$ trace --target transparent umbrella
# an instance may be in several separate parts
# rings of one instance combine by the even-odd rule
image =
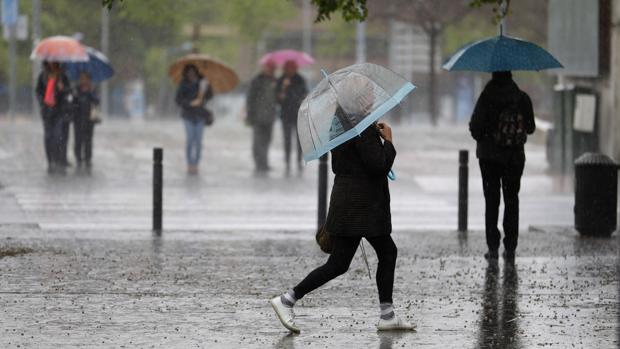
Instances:
[[[323,71],[325,77],[306,98],[301,104],[298,114],[297,129],[305,161],[310,161],[316,159],[345,142],[359,135],[368,127],[394,107],[409,93],[416,88],[413,84],[387,68],[370,63],[354,64],[328,75]]]

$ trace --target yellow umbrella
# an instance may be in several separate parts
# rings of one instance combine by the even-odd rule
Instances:
[[[171,65],[168,73],[170,77],[175,83],[179,83],[182,78],[182,73],[185,66],[191,64],[196,66],[202,76],[207,79],[214,93],[222,93],[227,92],[235,88],[239,82],[239,78],[232,68],[221,62],[204,54],[189,54],[180,58]]]

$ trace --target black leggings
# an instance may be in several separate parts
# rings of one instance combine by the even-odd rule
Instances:
[[[293,288],[296,298],[300,299],[310,292],[314,290],[347,271],[362,237],[338,237],[332,236],[333,250],[330,256],[325,264],[310,272],[306,278]],[[392,297],[395,267],[397,255],[397,248],[391,237],[392,236],[385,236],[366,238],[369,243],[371,244],[378,256],[378,266],[376,276],[376,280],[379,296],[380,303],[392,303]]]

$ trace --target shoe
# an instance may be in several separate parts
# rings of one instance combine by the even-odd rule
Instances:
[[[499,258],[498,253],[496,250],[494,251],[489,251],[483,255],[486,260],[497,260]]]
[[[380,319],[377,325],[377,331],[414,331],[416,327],[412,324],[406,321],[401,319],[397,315],[388,320]]]
[[[294,321],[295,315],[292,307],[288,307],[281,302],[280,295],[270,300],[270,303],[275,311],[278,318],[284,327],[294,333],[300,333],[300,329],[296,326]]]
[[[513,251],[504,251],[502,255],[505,261],[509,263],[514,263],[515,259],[515,252]]]

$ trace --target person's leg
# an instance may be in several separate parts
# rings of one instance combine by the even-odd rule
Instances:
[[[287,173],[290,169],[290,162],[292,137],[293,125],[283,119],[282,121],[283,133],[284,152],[285,158],[285,163],[287,171]]]
[[[252,128],[252,136],[253,134],[252,143],[252,154],[255,166],[255,171],[260,171],[261,169],[260,152],[260,141],[261,131],[258,125],[253,125]]]
[[[84,128],[83,121],[76,120],[73,127],[74,133],[74,156],[79,166],[83,160],[84,139],[85,141]]]
[[[297,152],[297,161],[298,169],[301,170],[303,169],[303,155],[301,145],[296,127],[295,126],[293,133],[294,131],[295,136]]]
[[[43,126],[44,144],[44,148],[48,164],[50,171],[55,164],[55,161],[53,153],[53,141],[54,127],[53,118],[49,115],[43,114],[42,118]]]
[[[194,165],[197,166],[201,160],[202,148],[202,142],[205,122],[202,118],[197,121],[194,124]]]
[[[269,151],[272,139],[273,129],[273,124],[271,123],[266,126],[264,132],[265,130],[265,137],[264,142],[265,140],[264,147],[264,162],[267,169],[269,169]]]
[[[317,268],[308,274],[298,285],[293,288],[295,301],[301,299],[308,293],[316,289],[340,275],[346,273],[358,247],[361,238],[357,237],[340,237],[332,236],[333,250],[325,264]]]
[[[183,119],[184,129],[185,127],[186,141],[185,147],[186,159],[186,163],[191,166],[192,152],[191,146],[193,133],[192,125],[191,121],[187,119]]]
[[[378,258],[378,266],[376,274],[376,280],[380,303],[393,303],[392,297],[394,280],[394,276],[397,256],[397,248],[393,240],[389,234],[385,236],[367,238],[368,241],[374,249]]]
[[[67,153],[69,140],[70,126],[70,122],[65,120],[64,121],[64,117],[61,117],[62,121],[61,120],[62,125],[61,132],[61,139],[60,154],[61,162],[66,165],[68,164]]]
[[[63,143],[64,121],[60,116],[56,115],[52,115],[51,117],[53,121],[52,138],[52,154],[55,164],[60,166],[59,170],[64,170],[64,160],[66,160],[66,153],[63,157]]]
[[[83,143],[84,151],[84,160],[88,167],[90,166],[92,158],[92,151],[94,131],[94,124],[88,120],[85,126]]]
[[[500,233],[497,227],[499,211],[500,197],[500,176],[502,172],[502,168],[501,164],[483,160],[479,161],[482,176],[483,186],[483,191],[485,199],[485,225],[486,239],[489,251],[493,255],[489,257],[497,258],[497,252],[500,242]]]
[[[259,125],[259,132],[258,157],[258,161],[260,169],[264,170],[268,170],[269,167],[268,162],[268,151],[269,145],[271,138],[271,125]]]
[[[519,225],[519,195],[521,179],[524,167],[524,162],[518,161],[518,162],[509,164],[506,169],[502,179],[502,188],[504,199],[504,217],[503,222],[504,234],[505,236],[503,241],[507,257],[513,257],[518,243]]]

